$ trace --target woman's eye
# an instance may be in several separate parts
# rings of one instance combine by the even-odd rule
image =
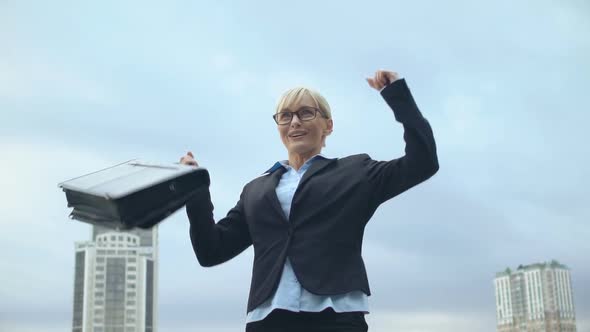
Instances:
[[[279,113],[279,119],[282,120],[287,120],[291,118],[291,113],[289,112],[283,112]]]
[[[300,113],[303,118],[308,118],[313,117],[314,113],[314,110],[310,109],[303,109],[299,111],[301,112]]]

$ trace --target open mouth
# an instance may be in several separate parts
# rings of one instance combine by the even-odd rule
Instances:
[[[289,135],[289,137],[294,138],[296,138],[301,137],[306,135],[308,133],[302,132],[295,132],[297,133],[293,133]]]

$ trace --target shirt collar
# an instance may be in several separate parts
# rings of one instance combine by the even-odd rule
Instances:
[[[283,161],[278,161],[269,169],[264,174],[268,174],[272,173],[282,167],[287,169],[288,164],[288,160],[281,160]],[[319,159],[328,159],[326,156],[320,153],[314,156],[305,162],[304,165],[312,163],[314,160]]]

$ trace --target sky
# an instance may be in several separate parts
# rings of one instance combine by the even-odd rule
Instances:
[[[332,107],[335,129],[322,153],[335,158],[364,152],[381,161],[404,155],[403,129],[381,98],[364,80],[380,68],[396,71],[405,78],[423,115],[432,125],[438,149],[440,170],[433,178],[382,205],[366,228],[363,252],[372,292],[367,320],[371,331],[443,332],[496,331],[493,277],[504,268],[556,259],[571,269],[578,332],[590,332],[590,218],[587,131],[590,116],[587,111],[590,70],[590,4],[585,0],[461,1],[294,1],[103,1],[99,2],[0,0],[0,251],[0,332],[71,331],[75,242],[90,240],[90,225],[70,220],[64,193],[56,186],[59,182],[134,158],[173,163],[190,150],[209,172],[216,219],[221,218],[236,202],[243,186],[287,155],[271,117],[281,92],[301,84],[321,91]],[[183,208],[159,225],[158,331],[243,331],[253,252],[251,248],[226,264],[210,268],[199,267],[190,244],[186,214]]]

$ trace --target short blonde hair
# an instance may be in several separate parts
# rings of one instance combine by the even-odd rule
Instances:
[[[330,119],[332,118],[331,111],[330,107],[327,101],[321,94],[314,90],[306,87],[297,87],[289,90],[284,93],[279,100],[276,109],[275,114],[290,106],[295,104],[299,104],[302,98],[307,94],[313,99],[318,106],[322,115],[326,118]]]

